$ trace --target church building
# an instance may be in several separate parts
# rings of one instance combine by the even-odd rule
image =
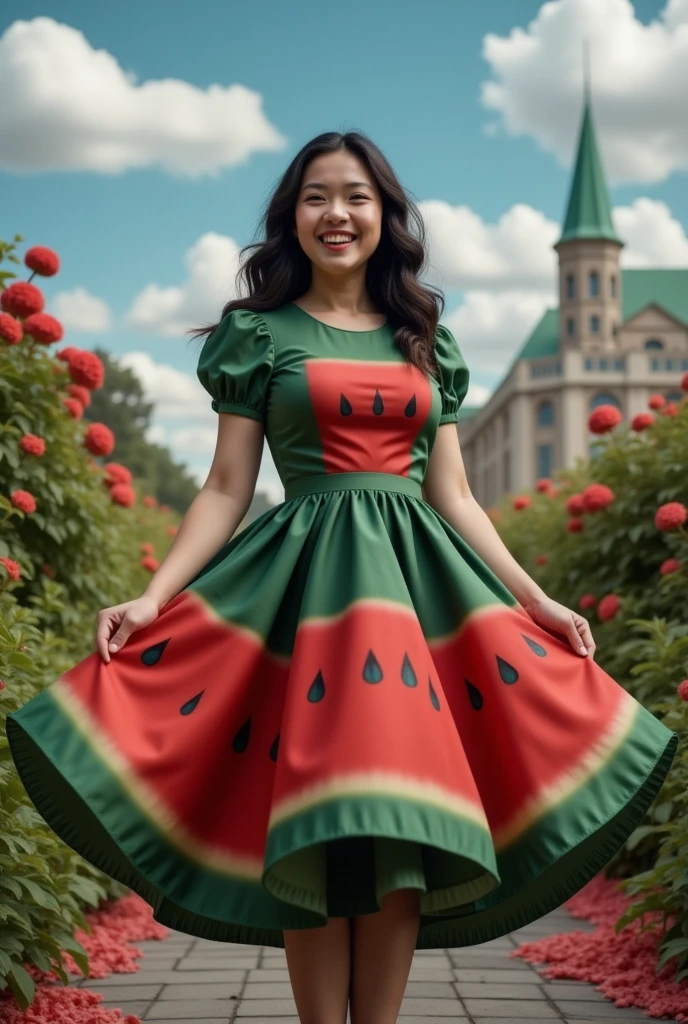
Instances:
[[[478,502],[489,507],[504,494],[532,488],[538,479],[551,476],[558,468],[571,468],[579,456],[587,457],[592,439],[587,424],[590,411],[602,404],[616,405],[626,421],[646,410],[649,396],[658,392],[674,402],[683,397],[678,381],[688,369],[688,269],[626,269],[619,266],[623,244],[613,228],[609,196],[595,136],[590,98],[587,89],[576,161],[562,233],[554,247],[558,257],[559,307],[546,310],[483,408],[462,408],[458,427],[469,483]]]

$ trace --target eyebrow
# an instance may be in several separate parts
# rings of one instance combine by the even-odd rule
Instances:
[[[309,188],[316,188],[326,190],[330,187],[326,183],[310,182],[303,186],[302,191]],[[362,187],[371,188],[370,183],[361,181],[353,181],[345,184],[344,188]]]

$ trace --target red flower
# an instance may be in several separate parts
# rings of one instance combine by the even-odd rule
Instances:
[[[547,564],[549,560],[547,555],[543,554],[539,554],[535,559],[535,563],[538,565],[543,565]]]
[[[6,685],[3,680],[0,680],[0,690],[4,690]]]
[[[569,497],[566,502],[566,509],[569,515],[576,516],[583,514],[585,510],[582,494],[576,493]]]
[[[680,384],[681,389],[688,392],[688,372],[683,375]]]
[[[28,454],[36,456],[41,456],[45,453],[46,447],[45,440],[33,434],[28,433],[22,436],[19,442],[20,449]]]
[[[615,495],[613,491],[607,486],[602,484],[595,483],[586,487],[582,493],[582,501],[586,512],[595,512],[604,509],[614,501]]]
[[[4,339],[8,345],[14,345],[19,343],[23,337],[23,328],[21,322],[9,314],[4,312],[0,314],[0,337]]]
[[[639,432],[651,426],[655,422],[654,417],[651,413],[640,413],[633,417],[631,424],[633,430]]]
[[[18,317],[24,318],[42,311],[44,307],[44,297],[39,288],[28,282],[19,281],[12,284],[0,294],[0,304],[4,311]]]
[[[593,433],[598,434],[603,434],[612,430],[622,421],[622,416],[619,410],[611,404],[598,406],[590,415],[588,421],[589,430]]]
[[[179,527],[176,525],[171,524],[166,527],[166,533],[171,536],[175,536],[177,535]]]
[[[112,430],[104,424],[96,422],[90,424],[87,429],[84,439],[84,445],[91,454],[95,456],[106,456],[111,454],[115,446],[115,436]]]
[[[659,571],[662,576],[671,574],[680,570],[681,564],[676,558],[668,558],[660,566]]]
[[[673,417],[678,415],[678,405],[674,402],[668,402],[661,411],[662,415]]]
[[[125,507],[130,507],[135,503],[136,497],[134,489],[129,484],[123,483],[115,483],[110,490],[110,495],[113,502]]]
[[[684,701],[688,701],[688,679],[681,682],[677,688],[677,692],[680,699]]]
[[[575,517],[573,517],[568,520],[566,524],[566,528],[569,532],[573,533],[577,533],[582,531],[584,527],[584,523],[582,519]]]
[[[33,513],[37,507],[37,503],[35,498],[30,492],[23,490],[16,490],[11,493],[10,499],[13,506],[27,514]]]
[[[157,501],[155,497],[151,496],[145,496],[143,499],[143,503],[146,508],[152,508],[156,507]]]
[[[58,320],[49,314],[45,313],[35,313],[28,317],[24,322],[24,327],[25,333],[30,334],[39,344],[51,344],[62,339],[64,333],[62,325]]]
[[[595,606],[597,598],[591,593],[587,593],[582,595],[579,601],[579,607],[581,610],[585,610]]]
[[[70,398],[62,399],[62,404],[73,418],[78,420],[82,418],[83,414],[83,405],[75,398]]]
[[[141,553],[144,554],[154,554],[154,545],[150,542],[143,542],[140,547]]]
[[[74,354],[81,351],[81,350],[76,347],[72,346],[67,346],[63,349],[62,349],[56,353],[56,359],[69,363]]]
[[[526,509],[530,506],[532,502],[530,497],[526,495],[516,496],[513,500],[513,506],[514,510],[519,511]]]
[[[53,579],[54,579],[56,574],[54,569],[48,564],[44,563],[41,568],[43,573]]]
[[[90,351],[78,350],[71,354],[68,360],[69,373],[74,382],[86,387],[92,391],[98,389],[102,386],[104,378],[104,367],[100,358]]]
[[[106,474],[106,483],[110,486],[116,483],[124,483],[129,484],[132,479],[132,473],[127,467],[115,462],[109,462],[104,464],[103,468]]]
[[[42,246],[33,246],[25,253],[24,260],[25,265],[35,273],[46,277],[55,275],[58,271],[60,266],[59,256],[52,249]]]
[[[661,531],[669,531],[677,529],[684,524],[688,515],[688,511],[682,503],[678,502],[669,502],[659,507],[656,512],[654,519],[654,523],[656,528]]]
[[[152,573],[156,571],[159,567],[159,563],[157,559],[149,555],[147,555],[140,560],[141,566],[146,569]]]
[[[648,400],[648,406],[650,409],[657,410],[661,409],[666,403],[666,400],[664,396],[658,393],[657,393],[650,396]]]
[[[21,575],[21,567],[19,563],[14,560],[7,557],[0,557],[0,563],[6,570],[10,579],[15,581],[20,579]]]
[[[536,483],[536,490],[540,493],[545,493],[549,492],[552,488],[553,484],[551,478],[540,478]]]
[[[598,604],[597,611],[600,620],[604,622],[614,618],[621,608],[621,603],[618,597],[612,593],[602,598]]]
[[[80,385],[74,384],[69,384],[67,387],[68,394],[77,399],[81,403],[84,408],[88,407],[91,403],[91,392],[86,388]]]
[[[170,506],[166,504],[162,504],[161,506],[160,504],[160,512],[164,514],[169,514],[170,510]]]

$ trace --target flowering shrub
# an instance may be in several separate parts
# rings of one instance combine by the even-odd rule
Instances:
[[[164,553],[170,542],[168,517],[143,505],[130,470],[114,461],[99,463],[116,451],[116,439],[106,424],[81,422],[92,392],[103,385],[103,364],[96,355],[68,346],[56,352],[51,346],[63,335],[47,312],[41,289],[27,281],[5,285],[13,275],[0,267],[0,492],[0,994],[9,985],[20,1006],[27,1006],[34,994],[31,969],[52,970],[66,983],[63,954],[68,951],[82,970],[87,970],[87,955],[73,934],[85,925],[83,910],[127,891],[80,858],[49,829],[28,799],[15,770],[5,735],[5,717],[93,651],[97,611],[143,593],[156,559],[141,563],[140,544],[147,543]],[[57,273],[59,257],[42,246],[27,250],[25,265],[45,277]],[[12,246],[0,242],[0,255],[17,262]]]
[[[553,497],[533,490],[527,516],[514,514],[507,496],[490,516],[510,550],[551,597],[588,616],[597,645],[596,661],[683,739],[664,787],[645,819],[610,864],[609,871],[628,878],[629,891],[641,898],[629,915],[655,910],[665,911],[662,956],[675,959],[680,973],[688,978],[688,707],[685,680],[688,661],[688,494],[688,396],[676,405],[676,415],[638,414],[629,426],[620,426],[618,416],[594,410],[590,429],[606,435],[595,441],[595,455],[590,461],[580,460],[574,468],[557,474],[558,493]],[[649,403],[656,411],[667,409],[663,396],[653,396]],[[681,381],[682,390],[688,391],[688,374]],[[548,553],[547,561],[537,561],[542,550]]]

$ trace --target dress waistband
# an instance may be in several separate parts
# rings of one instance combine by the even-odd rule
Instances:
[[[382,490],[397,492],[418,498],[422,498],[421,486],[418,482],[397,474],[377,472],[346,472],[334,474],[322,474],[301,478],[287,483],[285,487],[285,501],[301,496],[322,492],[359,489]]]

